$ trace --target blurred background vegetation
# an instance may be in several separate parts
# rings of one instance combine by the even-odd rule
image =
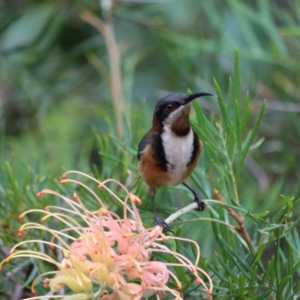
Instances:
[[[65,170],[76,169],[89,173],[94,171],[99,178],[116,177],[148,202],[145,188],[138,179],[135,153],[139,140],[150,125],[153,109],[158,99],[169,92],[203,91],[215,93],[213,78],[217,80],[225,98],[228,90],[229,79],[233,74],[235,48],[239,50],[242,95],[249,91],[250,114],[254,120],[264,99],[266,99],[266,109],[257,136],[265,138],[263,144],[248,155],[239,182],[240,199],[245,208],[260,212],[270,210],[274,213],[285,204],[279,194],[294,195],[300,186],[299,152],[300,127],[299,117],[300,107],[300,2],[292,0],[218,1],[179,0],[143,1],[113,1],[111,8],[104,5],[110,1],[70,0],[12,0],[0,2],[0,225],[0,238],[5,246],[13,245],[18,225],[16,221],[18,215],[28,207],[44,207],[46,199],[38,202],[33,195],[46,186],[56,187],[56,180]],[[216,247],[210,226],[206,226],[195,236],[208,239],[199,246],[208,260]],[[220,114],[217,99],[199,99],[200,106],[208,117]],[[161,190],[160,195],[166,199],[164,208],[168,207],[167,202],[182,206],[176,199],[178,193],[186,193],[181,188]],[[208,199],[218,179],[214,174],[202,174],[200,161],[199,171],[210,184],[203,188]],[[152,221],[150,204],[146,202],[145,209],[150,225]],[[192,225],[186,225],[183,235],[187,233]],[[5,251],[1,250],[0,257],[5,257]],[[97,15],[103,22],[97,23]],[[295,216],[300,208],[295,208]]]

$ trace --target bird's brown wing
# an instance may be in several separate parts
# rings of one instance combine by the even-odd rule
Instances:
[[[167,162],[162,141],[161,136],[158,132],[154,131],[148,131],[144,137],[142,139],[138,146],[138,151],[137,155],[139,162],[140,160],[143,152],[148,145],[152,146],[151,147],[151,152],[153,156],[155,162],[158,167],[165,171],[167,170]]]
[[[137,155],[138,160],[140,160],[142,153],[148,144],[151,143],[152,135],[150,131],[148,131],[144,136],[140,142],[138,146],[138,150]]]

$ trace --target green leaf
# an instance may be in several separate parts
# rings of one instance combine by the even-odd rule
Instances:
[[[249,151],[251,151],[256,149],[260,147],[264,141],[265,140],[263,137],[259,139],[251,145]]]
[[[18,19],[11,23],[9,27],[5,30],[2,37],[1,46],[2,50],[6,51],[10,51],[16,48],[26,47],[29,46],[37,40],[47,28],[46,27],[47,24],[54,16],[56,8],[54,3],[49,2],[41,5],[34,6],[29,10],[24,11],[25,13]]]
[[[274,284],[276,277],[276,260],[274,256],[273,256],[270,262],[268,263],[271,263],[267,266],[271,268],[268,268],[266,274],[269,274],[269,279],[268,284],[270,289],[273,289]]]
[[[281,195],[281,197],[285,200],[287,208],[289,209],[287,210],[292,210],[292,209],[294,205],[293,201],[291,201],[293,200],[289,198],[284,195]]]
[[[261,107],[259,114],[248,138],[242,150],[238,172],[239,173],[241,169],[245,158],[248,152],[252,142],[254,139],[258,129],[260,123],[265,109],[266,102],[264,101]]]
[[[235,133],[237,148],[239,158],[240,157],[242,150],[242,135],[241,128],[240,113],[239,100],[236,100],[235,103]]]
[[[250,265],[251,267],[252,268],[256,266],[257,262],[261,259],[262,255],[264,252],[266,245],[265,243],[262,243],[257,250],[255,255]]]
[[[273,283],[275,278],[274,271],[274,257],[273,255],[267,265],[266,271],[262,274],[262,277],[259,283],[259,288],[260,288],[268,284],[270,290],[271,288],[272,290]]]
[[[243,295],[245,291],[247,286],[246,281],[248,284],[249,279],[250,278],[248,278],[241,273],[240,275],[239,273],[238,289],[237,296],[241,296]]]
[[[228,287],[229,291],[233,291],[235,289],[233,283],[233,279],[236,277],[230,276],[229,275],[228,282]]]
[[[243,112],[241,122],[241,129],[242,131],[245,130],[246,127],[249,114],[249,92],[247,92],[244,99],[243,106]]]
[[[239,55],[237,47],[235,50],[234,65],[234,85],[235,97],[235,101],[240,101],[241,90],[240,77],[240,72],[239,59]]]
[[[281,251],[280,244],[280,237],[282,230],[283,229],[279,228],[276,231],[277,237],[276,242],[276,246],[275,263],[275,271],[277,284],[279,284],[281,281],[282,272],[281,271],[281,264],[280,255]]]
[[[276,299],[286,299],[285,295],[283,295],[284,290],[287,286],[291,278],[291,276],[287,276],[285,277],[280,280],[276,295]]]
[[[221,237],[220,226],[220,225],[215,222],[211,222],[212,227],[215,239],[219,246],[223,256],[225,259],[227,256],[227,254],[223,244],[220,237]],[[212,211],[210,211],[210,214],[211,218],[214,218],[214,215]]]
[[[234,96],[233,85],[231,77],[229,77],[229,85],[228,89],[227,104],[227,110],[230,111],[231,106],[232,108],[232,103],[234,103]]]
[[[214,84],[216,92],[218,97],[218,101],[221,111],[224,121],[225,126],[228,134],[234,134],[233,125],[233,123],[230,117],[229,118],[228,110],[225,104],[220,88],[216,80],[214,78]]]
[[[228,283],[228,277],[224,275],[224,270],[225,269],[221,268],[221,271],[219,271],[210,264],[208,264],[208,266],[216,276],[221,282],[222,283],[227,285]],[[227,288],[226,289],[227,291]]]
[[[251,277],[249,284],[249,288],[250,287],[256,286],[257,274],[258,270],[258,266],[257,265],[253,267],[252,266]]]
[[[226,239],[221,238],[222,241],[224,245],[224,249],[226,250],[229,255],[229,256],[234,263],[235,267],[237,267],[242,273],[245,276],[249,279],[250,279],[250,276],[248,272],[250,272],[252,271],[249,265],[245,260],[245,259],[240,257],[236,252],[232,250],[230,245],[224,240]]]
[[[292,248],[289,244],[288,247],[288,256],[286,262],[286,274],[292,275],[293,273],[293,265],[295,261],[294,253]],[[292,287],[292,283],[293,279],[291,276],[290,284],[290,288]]]
[[[17,183],[14,177],[12,169],[10,164],[9,163],[9,162],[4,163],[6,164],[6,169],[8,177],[8,178],[10,182],[11,187],[14,194],[17,195],[19,194],[19,188]]]
[[[292,296],[293,296],[296,297],[294,296],[298,297],[300,292],[300,281],[299,281],[294,285],[293,289],[293,293],[294,292]],[[295,297],[294,299],[296,299]]]
[[[298,190],[295,194],[292,199],[293,202],[295,202],[300,199],[300,189],[298,189]]]
[[[217,137],[219,137],[219,133],[218,131],[207,118],[204,113],[201,107],[197,101],[193,101],[193,103],[192,103],[196,113],[196,116],[198,123],[199,128],[204,135],[206,132],[213,135]]]
[[[250,217],[257,218],[263,218],[267,216],[268,214],[269,216],[270,211],[266,211],[264,212],[253,214],[254,213],[248,214],[252,216]]]
[[[198,126],[204,131],[206,131],[206,127],[205,116],[201,107],[197,101],[193,101],[192,104],[195,110],[196,114],[197,122],[198,122]]]

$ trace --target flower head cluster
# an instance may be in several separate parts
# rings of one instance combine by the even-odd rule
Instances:
[[[31,210],[24,213],[19,217],[23,219],[26,214],[33,212],[42,213],[41,223],[28,222],[21,226],[18,236],[22,236],[25,230],[34,229],[48,231],[52,237],[50,241],[34,240],[21,242],[14,247],[6,261],[19,257],[34,257],[54,264],[59,270],[40,275],[33,283],[31,292],[35,293],[35,284],[43,277],[43,284],[50,289],[51,299],[74,299],[131,300],[147,298],[155,293],[158,300],[167,293],[173,294],[176,299],[182,299],[180,292],[182,287],[180,282],[172,270],[173,267],[184,267],[195,276],[195,282],[201,286],[210,298],[212,291],[212,284],[208,275],[198,267],[200,252],[197,244],[190,240],[186,241],[194,243],[198,251],[196,259],[194,263],[179,253],[173,251],[165,245],[166,237],[159,226],[145,230],[136,206],[141,201],[138,197],[132,194],[122,185],[114,180],[101,182],[83,173],[72,171],[64,174],[61,184],[70,182],[85,188],[99,203],[100,208],[95,211],[90,211],[83,205],[83,201],[77,194],[73,194],[72,199],[51,190],[44,190],[37,194],[37,198],[50,193],[61,198],[66,203],[61,206],[49,206],[44,210]],[[113,199],[120,202],[124,208],[122,218],[109,209],[100,198],[90,187],[75,179],[67,178],[70,173],[84,176],[97,183],[99,188],[104,189],[110,194]],[[60,261],[47,254],[40,251],[24,250],[24,246],[30,242],[47,244],[63,256]],[[127,193],[124,200],[120,199],[112,190],[107,187],[108,182],[114,181]],[[171,262],[154,261],[152,256],[156,253],[161,253],[172,256]],[[63,226],[60,230],[48,227],[43,223],[50,218],[54,218],[56,222]],[[54,294],[67,287],[68,296],[62,297]],[[209,282],[209,288],[205,283],[198,274],[204,274]],[[44,297],[36,296],[29,299],[40,299]],[[169,287],[171,281],[173,289]],[[174,237],[170,237],[174,239],[181,239]]]

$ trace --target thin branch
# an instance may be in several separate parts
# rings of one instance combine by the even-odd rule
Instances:
[[[238,227],[235,227],[236,232],[243,238],[251,251],[255,250],[251,240],[244,223],[244,218],[242,214],[240,212],[236,213],[232,208],[226,207],[226,211],[227,210],[229,215],[234,219],[235,219],[238,224]],[[214,189],[213,192],[214,197],[218,200],[223,203],[226,203],[226,201],[222,194],[216,189]]]
[[[112,97],[116,122],[116,128],[119,139],[123,137],[122,113],[124,110],[124,102],[122,80],[121,71],[121,67],[120,50],[115,38],[111,17],[106,17],[106,21],[104,22],[90,11],[86,11],[81,14],[81,19],[88,23],[94,27],[103,35],[107,49],[109,59],[110,79],[110,84],[112,93]]]
[[[182,208],[177,211],[169,216],[165,221],[168,225],[177,219],[182,215],[188,213],[188,212],[197,208],[197,204],[198,203],[194,202]]]

